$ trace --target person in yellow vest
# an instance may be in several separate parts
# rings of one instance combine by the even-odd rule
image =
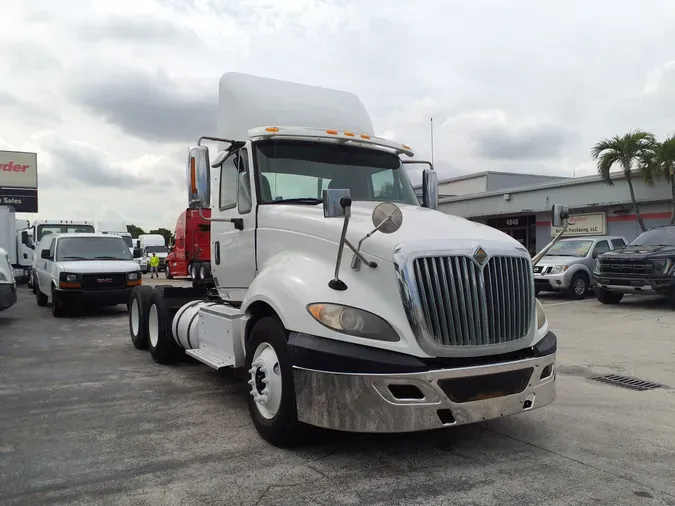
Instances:
[[[156,274],[159,279],[158,268],[160,261],[159,257],[157,257],[155,253],[152,253],[152,256],[149,261],[151,276],[152,279]]]

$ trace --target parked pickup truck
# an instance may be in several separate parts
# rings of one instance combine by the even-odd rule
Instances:
[[[534,268],[534,274],[535,290],[537,294],[541,291],[564,291],[574,298],[583,299],[591,286],[592,274],[598,256],[605,252],[624,247],[627,242],[624,237],[614,236],[588,236],[584,237],[571,237],[562,239],[552,247]]]
[[[123,238],[119,236],[99,233],[83,233],[79,234],[56,234],[45,236],[40,242],[35,263],[36,283],[36,298],[38,306],[46,306],[50,297],[52,301],[52,314],[56,317],[62,317],[69,309],[86,305],[109,306],[129,303],[131,290],[135,286],[142,284],[142,277],[138,263],[134,261],[131,253]]]
[[[675,226],[671,225],[653,228],[641,234],[625,248],[605,253],[599,258],[593,274],[595,285],[596,298],[603,304],[618,304],[625,294],[652,295],[661,295],[667,298],[675,307]]]

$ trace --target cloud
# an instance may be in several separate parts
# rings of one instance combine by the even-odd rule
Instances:
[[[182,89],[163,72],[159,72],[153,75],[127,71],[121,71],[89,80],[73,83],[70,94],[71,100],[88,110],[91,114],[119,127],[125,133],[151,142],[186,142],[193,141],[205,132],[215,131],[217,98],[215,92],[209,93],[203,90],[186,91]]]
[[[38,126],[53,126],[53,123],[60,123],[60,115],[58,111],[28,100],[23,99],[13,94],[0,90],[0,114],[6,117],[18,117],[25,123]]]
[[[77,30],[80,37],[87,41],[104,41],[111,38],[116,43],[125,42],[131,44],[142,44],[146,43],[163,44],[194,44],[199,42],[197,35],[187,27],[175,24],[169,21],[152,17],[126,17],[118,14],[107,19],[84,23]]]

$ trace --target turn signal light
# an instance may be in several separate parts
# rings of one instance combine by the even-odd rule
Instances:
[[[81,287],[80,283],[59,282],[59,287],[63,289],[76,289]]]
[[[338,134],[337,130],[326,130],[326,133],[333,135],[337,135]]]
[[[279,128],[275,127],[267,127],[266,130],[268,132],[276,133],[279,132]]]

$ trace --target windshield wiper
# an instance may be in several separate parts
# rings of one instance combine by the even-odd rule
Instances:
[[[123,260],[119,258],[111,256],[97,256],[93,258],[96,260]]]
[[[79,256],[63,256],[62,255],[61,260],[87,260],[86,258]]]
[[[302,197],[304,198],[291,198],[275,200],[274,199],[273,203],[295,203],[313,205],[320,204],[324,201],[322,199],[314,198]]]

